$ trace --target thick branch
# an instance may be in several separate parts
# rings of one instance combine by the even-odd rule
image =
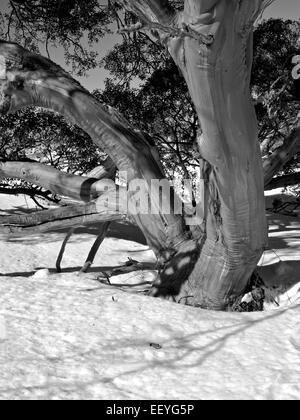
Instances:
[[[267,187],[274,177],[295,154],[299,150],[300,136],[300,127],[298,127],[286,138],[281,146],[274,151],[272,155],[265,160],[263,164],[264,171],[264,175],[265,187]]]
[[[115,209],[114,198],[111,202],[102,204],[97,203],[93,203],[85,205],[68,206],[56,209],[47,210],[25,215],[1,216],[0,219],[0,232],[8,234],[28,232],[26,233],[46,232],[55,229],[57,230],[90,224],[120,220],[128,220],[125,214]]]
[[[97,167],[90,171],[87,175],[87,177],[91,178],[95,178],[99,180],[104,179],[110,179],[115,180],[117,169],[112,160],[108,157],[102,164],[102,165]]]
[[[0,111],[4,112],[13,111],[31,105],[49,108],[62,114],[79,126],[90,135],[94,142],[108,154],[118,169],[126,174],[128,182],[138,179],[145,181],[146,192],[150,197],[152,180],[165,180],[165,175],[162,170],[162,166],[157,161],[157,154],[152,150],[156,147],[148,142],[142,134],[136,132],[124,122],[107,112],[106,108],[67,73],[63,69],[47,59],[24,49],[17,44],[0,42],[0,55],[4,64],[0,86]],[[165,212],[160,205],[159,199],[151,200],[152,211],[148,214],[137,213],[134,217],[136,222],[141,228],[150,246],[158,253],[162,250],[171,248],[180,241],[185,240],[188,234],[181,215],[176,215],[173,210]],[[82,180],[78,180],[77,189],[82,190]],[[87,194],[93,188],[88,183]],[[136,201],[130,197],[129,201],[134,205]],[[80,193],[79,198],[87,193],[83,187],[84,194]],[[67,182],[68,188],[73,189],[72,185]]]
[[[0,176],[3,178],[18,178],[50,190],[53,193],[72,198],[79,201],[88,202],[97,197],[104,191],[107,184],[105,180],[99,180],[99,176],[104,178],[107,174],[105,169],[100,167],[97,174],[95,169],[95,178],[89,177],[78,176],[62,172],[52,167],[37,163],[27,162],[9,162],[0,162]]]
[[[300,184],[300,173],[298,172],[281,176],[272,179],[266,187],[266,190],[270,190],[278,188],[284,188],[289,186],[293,186],[299,184]]]

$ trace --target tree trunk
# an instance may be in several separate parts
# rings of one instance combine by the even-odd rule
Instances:
[[[254,22],[266,1],[258,0],[185,0],[185,12],[173,14],[165,0],[146,0],[142,2],[125,0],[146,26],[156,28],[184,76],[200,120],[202,132],[198,145],[203,169],[204,189],[204,202],[200,204],[203,215],[201,230],[193,229],[193,237],[187,228],[183,217],[177,215],[173,206],[167,212],[160,206],[159,197],[152,197],[151,206],[152,212],[145,214],[141,211],[132,215],[142,230],[149,244],[157,255],[160,265],[160,279],[153,287],[152,295],[169,297],[182,303],[209,308],[222,309],[244,290],[261,256],[267,241],[267,228],[264,205],[263,170],[258,142],[257,123],[249,88],[252,59],[252,32]],[[14,110],[27,105],[43,106],[64,114],[90,134],[93,139],[111,158],[120,171],[125,171],[129,181],[140,179],[145,181],[145,192],[151,196],[151,180],[164,180],[164,175],[156,152],[141,134],[137,134],[121,120],[108,114],[98,102],[66,73],[50,61],[28,52],[13,44],[0,43],[0,54],[6,59],[6,78],[2,83],[2,110]],[[137,199],[131,191],[128,202],[136,206]],[[163,193],[163,199],[168,200],[167,194]]]
[[[204,207],[206,227],[206,235],[201,245],[201,251],[189,280],[181,288],[180,297],[188,296],[187,303],[201,306],[218,308],[243,291],[262,254],[267,241],[267,228],[264,203],[263,172],[258,142],[257,123],[251,99],[249,86],[252,61],[252,25],[258,11],[257,2],[185,1],[185,11],[180,17],[179,25],[192,29],[202,35],[213,35],[215,40],[209,45],[193,38],[186,37],[169,39],[168,43],[171,54],[183,73],[200,120],[202,133],[199,143],[199,151],[203,160],[208,164],[207,192]],[[173,283],[173,272],[177,270],[171,261],[165,272],[160,287]]]

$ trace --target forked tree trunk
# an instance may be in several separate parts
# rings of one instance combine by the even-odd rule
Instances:
[[[184,13],[174,13],[165,0],[152,0],[136,1],[126,0],[125,4],[133,10],[145,24],[158,30],[162,41],[167,45],[172,56],[184,75],[201,123],[202,133],[199,143],[205,188],[203,193],[204,201],[200,205],[204,220],[199,230],[193,228],[194,236],[187,228],[183,217],[176,214],[173,207],[168,213],[161,208],[158,199],[152,197],[152,214],[132,214],[159,260],[161,267],[159,279],[151,290],[154,296],[170,297],[182,303],[209,308],[221,309],[244,290],[261,256],[267,240],[267,228],[264,205],[263,172],[258,142],[256,117],[250,96],[249,86],[252,61],[252,36],[253,24],[264,4],[270,2],[261,0],[186,0]],[[120,171],[126,171],[129,181],[139,178],[146,182],[145,193],[151,193],[151,183],[152,179],[161,180],[165,177],[155,150],[143,137],[132,130],[123,121],[109,115],[97,101],[60,68],[48,60],[27,52],[14,44],[0,43],[0,53],[6,61],[6,76],[2,82],[2,111],[14,110],[27,105],[44,106],[64,114],[90,134],[93,139],[111,158]],[[137,199],[132,193],[129,200],[134,205]],[[80,181],[77,186],[71,187],[81,189]]]
[[[200,254],[193,271],[181,289],[181,296],[192,296],[192,304],[210,307],[220,307],[232,297],[242,292],[259,260],[267,241],[267,227],[265,215],[263,171],[258,141],[257,122],[250,94],[250,77],[252,65],[252,48],[253,24],[258,12],[258,1],[204,1],[186,0],[184,13],[179,17],[179,24],[207,37],[206,42],[187,37],[169,39],[168,44],[171,54],[183,73],[199,117],[202,133],[198,146],[201,157],[207,164],[206,171],[207,181],[204,208],[206,227],[206,236],[202,244]]]

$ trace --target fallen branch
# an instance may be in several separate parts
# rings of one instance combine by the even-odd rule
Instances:
[[[90,224],[114,221],[119,220],[128,220],[126,214],[112,208],[103,207],[103,209],[99,208],[99,205],[94,202],[86,205],[76,205],[68,206],[56,209],[41,211],[27,215],[0,216],[0,233],[12,234],[44,232],[52,230],[57,230]]]

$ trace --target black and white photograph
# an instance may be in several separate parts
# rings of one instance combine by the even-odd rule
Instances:
[[[300,0],[0,0],[0,400],[95,400],[100,402],[100,415],[136,418],[163,416],[199,417],[204,413],[199,402],[213,400],[300,400]]]

